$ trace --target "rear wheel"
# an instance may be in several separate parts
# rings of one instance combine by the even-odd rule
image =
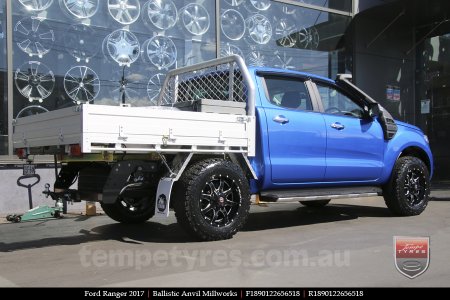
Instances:
[[[119,196],[115,203],[109,204],[101,203],[101,206],[105,213],[112,219],[118,222],[129,224],[133,224],[142,223],[153,217],[154,213],[155,203],[153,192],[151,196],[137,198],[123,197]]]
[[[406,216],[418,215],[422,213],[428,204],[430,191],[430,185],[429,172],[423,161],[415,157],[404,156],[398,159],[395,165],[390,182],[384,189],[384,197],[386,205],[395,215]]]
[[[245,223],[249,214],[250,204],[250,192],[248,183],[241,169],[231,162],[219,159],[208,159],[199,162],[193,165],[185,172],[176,188],[175,195],[174,207],[178,223],[189,233],[201,240],[219,240],[231,238]]]
[[[308,207],[312,207],[317,208],[326,206],[330,201],[331,200],[317,200],[315,201],[300,201],[301,204]]]

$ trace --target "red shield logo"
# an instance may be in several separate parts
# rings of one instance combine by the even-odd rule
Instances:
[[[399,272],[404,275],[412,279],[420,275],[426,271],[429,265],[430,256],[429,243],[429,237],[399,237],[395,236],[394,239],[394,255],[396,267]]]

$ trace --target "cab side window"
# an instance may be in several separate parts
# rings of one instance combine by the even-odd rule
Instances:
[[[325,85],[320,83],[316,83],[323,105],[325,113],[329,114],[333,114],[346,116],[358,118],[364,118],[364,111],[362,107],[358,104],[354,102],[351,98],[335,88],[331,86]]]
[[[293,78],[287,78],[271,76],[265,77],[265,81],[267,89],[268,99],[271,104],[284,108],[297,110],[312,111],[313,107],[305,83],[301,79]]]

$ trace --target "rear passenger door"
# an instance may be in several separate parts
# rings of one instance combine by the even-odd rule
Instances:
[[[334,84],[321,82],[315,82],[320,95],[326,127],[327,135],[326,166],[325,181],[332,182],[369,182],[377,180],[381,173],[383,166],[383,148],[384,140],[382,128],[376,119],[369,116],[365,112],[363,103],[353,96],[347,93]]]
[[[272,178],[272,182],[279,185],[312,182],[319,182],[324,179],[325,169],[326,131],[323,117],[319,112],[315,111],[304,79],[292,77],[276,76],[264,76],[266,89],[265,96],[261,95],[263,108],[266,115]]]

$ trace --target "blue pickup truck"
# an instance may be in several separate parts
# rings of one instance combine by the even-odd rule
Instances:
[[[17,120],[15,124],[14,146],[26,154],[53,154],[64,164],[54,184],[54,191],[45,191],[54,199],[99,201],[106,214],[115,220],[124,223],[142,223],[156,215],[168,216],[170,208],[174,210],[178,223],[189,233],[201,240],[218,240],[232,237],[246,223],[252,200],[255,204],[285,202],[294,202],[313,207],[324,206],[334,199],[382,195],[393,215],[410,216],[421,214],[428,204],[433,166],[433,159],[427,137],[419,128],[396,120],[378,103],[353,84],[349,75],[340,75],[334,80],[295,71],[266,68],[246,68],[240,56],[228,60],[219,60],[233,65],[225,71],[213,63],[197,66],[209,70],[204,72],[188,67],[169,73],[155,109],[98,106],[85,104],[74,109],[66,109]],[[84,130],[80,136],[74,130],[69,136],[69,127],[59,123],[69,119],[72,130],[78,117],[83,123],[74,127]],[[53,142],[51,137],[42,137],[43,124],[57,134]],[[162,135],[162,145],[156,145],[158,131],[169,133]],[[34,128],[41,130],[36,140],[31,138]],[[70,189],[78,178],[78,190]],[[242,71],[233,68],[236,61]]]

